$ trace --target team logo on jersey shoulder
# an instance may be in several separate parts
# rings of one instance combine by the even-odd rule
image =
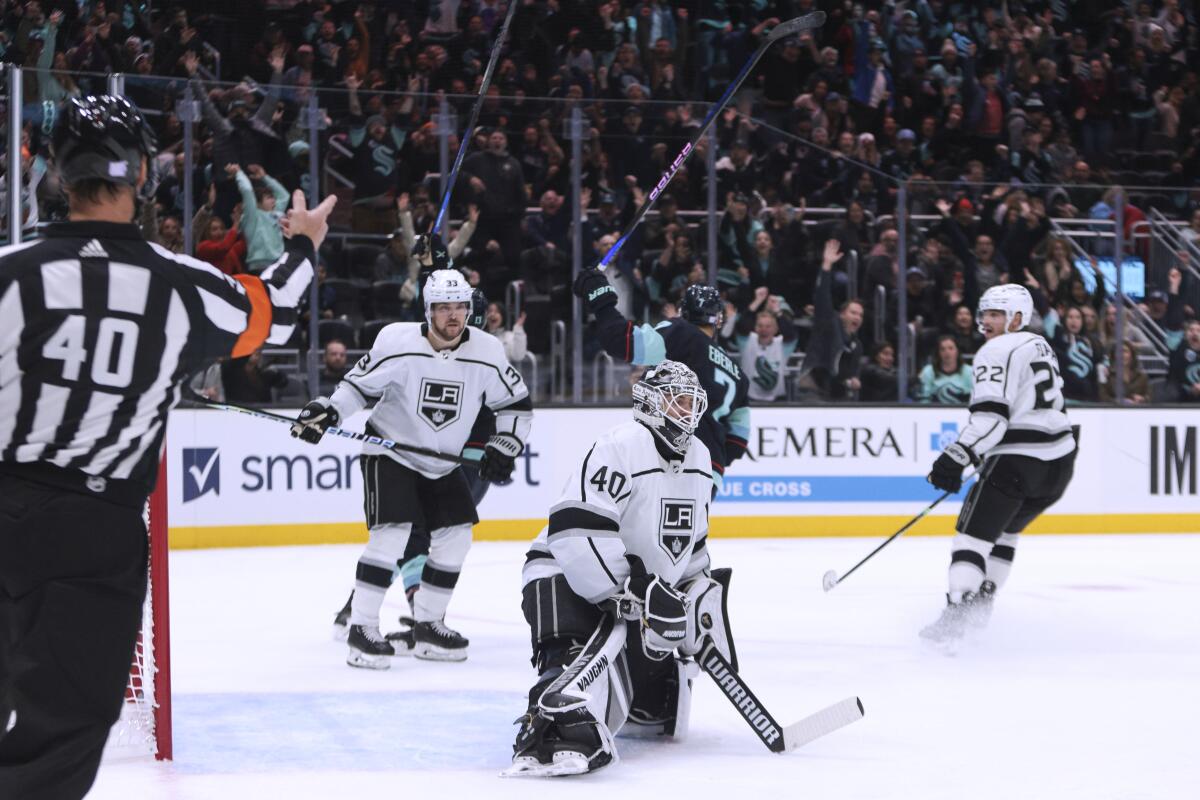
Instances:
[[[441,431],[459,418],[464,385],[460,382],[423,378],[420,385],[418,405],[418,412],[435,431]]]
[[[695,500],[661,498],[660,506],[659,545],[668,555],[674,563],[678,563],[688,549],[693,534],[695,522]]]

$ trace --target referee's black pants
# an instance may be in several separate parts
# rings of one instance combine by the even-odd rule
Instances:
[[[142,510],[0,474],[0,800],[64,800],[84,797],[93,783],[110,727],[119,717],[142,613],[146,582],[147,540]]]

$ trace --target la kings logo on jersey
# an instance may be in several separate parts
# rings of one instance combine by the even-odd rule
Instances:
[[[678,563],[687,549],[693,533],[695,517],[695,504],[693,500],[663,498],[660,502],[660,518],[659,545],[668,555],[674,563]]]
[[[440,431],[455,421],[459,416],[464,383],[424,378],[421,382],[419,394],[418,412],[435,431]]]

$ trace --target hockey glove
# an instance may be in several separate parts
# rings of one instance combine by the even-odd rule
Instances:
[[[318,443],[327,429],[338,425],[339,419],[339,414],[327,398],[317,398],[304,406],[300,412],[296,422],[291,425],[291,435],[311,444]]]
[[[647,655],[653,658],[659,658],[673,651],[683,643],[687,633],[687,610],[689,602],[685,596],[664,582],[655,574],[647,573],[641,559],[634,556],[626,556],[631,565],[631,575],[626,581],[623,594],[618,602],[622,616],[629,621],[641,619],[642,641]]]
[[[594,269],[583,269],[574,282],[573,291],[576,296],[582,299],[586,310],[594,315],[606,308],[613,307],[617,304],[617,296],[615,291],[601,271]]]
[[[956,442],[949,445],[936,459],[928,476],[927,480],[936,488],[949,493],[956,493],[963,487],[962,473],[968,465],[978,465],[981,461],[971,448]]]
[[[504,483],[509,481],[514,470],[516,457],[520,455],[523,445],[519,439],[511,434],[497,434],[490,437],[486,445],[478,466],[480,478],[485,481],[493,483]]]

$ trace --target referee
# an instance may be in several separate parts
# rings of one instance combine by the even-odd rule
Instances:
[[[146,591],[147,536],[142,513],[156,476],[168,410],[179,401],[181,382],[217,357],[247,356],[265,343],[286,343],[297,319],[296,307],[312,280],[315,249],[324,237],[334,197],[309,212],[299,191],[283,228],[291,236],[283,256],[259,276],[226,277],[209,265],[146,242],[132,222],[156,142],[140,113],[122,97],[104,95],[68,100],[51,142],[69,199],[69,222],[49,226],[44,239],[0,247],[0,800],[82,798],[92,785],[111,724],[118,720]]]

